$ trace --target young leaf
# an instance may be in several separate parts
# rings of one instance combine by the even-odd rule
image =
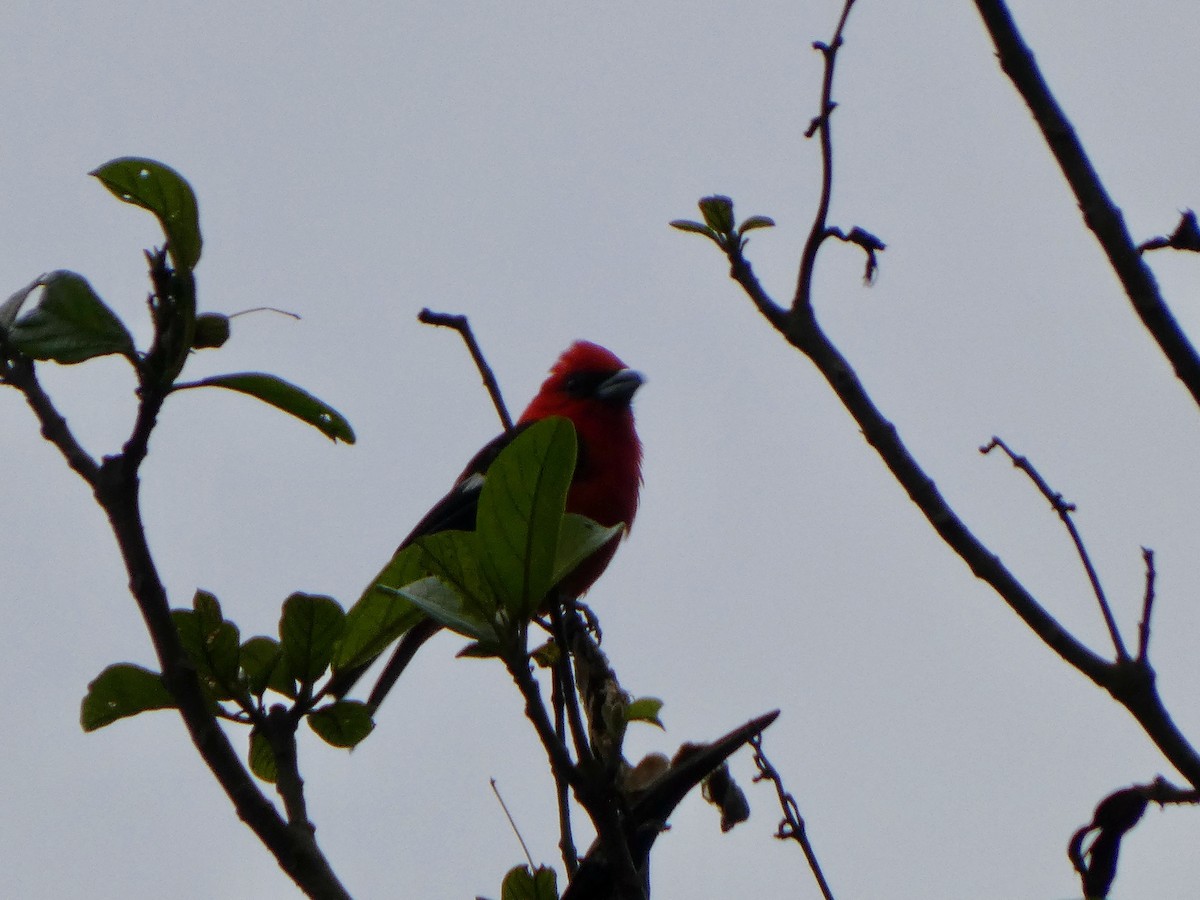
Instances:
[[[498,636],[493,625],[467,608],[463,597],[456,588],[437,576],[429,576],[402,588],[394,589],[396,594],[439,623],[453,631],[478,641],[494,645],[498,643]]]
[[[253,728],[250,735],[248,760],[251,771],[259,778],[265,782],[273,784],[279,776],[275,756],[268,739],[256,728]]]
[[[690,220],[673,220],[668,224],[672,227],[682,231],[696,233],[711,238],[715,236],[711,228],[701,223]]]
[[[663,705],[663,701],[657,698],[649,697],[642,697],[629,702],[625,708],[625,722],[641,721],[655,725],[661,729],[665,729],[658,715]]]
[[[278,642],[267,636],[254,636],[242,644],[240,654],[240,665],[251,694],[260,697],[271,684],[272,676],[281,658],[281,648]]]
[[[202,244],[196,199],[188,182],[175,170],[154,160],[134,157],[125,157],[112,160],[89,173],[101,181],[107,189],[122,201],[136,205],[153,213],[160,221],[176,268],[192,270],[198,262],[201,254]]]
[[[512,868],[506,875],[502,883],[501,900],[559,900],[555,870],[540,865],[535,872],[531,872],[528,867],[523,865]]]
[[[556,585],[576,568],[581,562],[610,541],[617,539],[624,529],[622,524],[609,527],[602,526],[590,519],[573,513],[566,513],[563,517],[559,536],[552,584]]]
[[[325,596],[294,593],[284,603],[279,628],[283,656],[292,675],[303,684],[311,684],[321,677],[329,666],[336,642],[341,635],[345,625],[345,613],[335,600]]]
[[[173,610],[172,615],[183,646],[213,700],[235,699],[241,691],[239,679],[240,636],[237,626],[223,619],[219,604],[214,596],[203,591],[197,591],[193,603],[193,610]]]
[[[75,364],[95,357],[116,353],[130,355],[134,352],[132,337],[118,318],[95,293],[86,279],[76,273],[60,270],[43,277],[39,283],[45,288],[38,303],[13,323],[8,333],[8,339],[15,348],[33,359],[50,360],[64,364]],[[16,309],[19,292],[5,303],[5,310]]]
[[[748,217],[738,228],[739,234],[743,234],[749,230],[774,227],[776,223],[770,217],[759,215]]]
[[[255,397],[315,427],[332,440],[341,440],[349,444],[355,443],[355,435],[349,422],[336,410],[302,389],[273,375],[261,373],[236,373],[216,376],[176,386],[175,390],[211,386],[225,388]]]
[[[717,233],[723,235],[732,233],[734,229],[733,201],[729,197],[721,195],[713,195],[701,199],[698,205],[705,221],[710,228]]]
[[[507,446],[489,468],[479,500],[476,526],[481,568],[504,608],[516,619],[527,619],[534,614],[554,582],[557,549],[566,496],[575,466],[576,440],[572,423],[563,417],[552,417],[531,425]]]
[[[125,663],[110,665],[89,684],[87,693],[81,704],[81,726],[85,732],[94,731],[119,719],[152,710],[173,708],[176,704],[157,673],[136,665]]]
[[[352,748],[365,739],[374,728],[374,723],[368,705],[359,701],[343,700],[319,708],[308,715],[307,720],[310,727],[315,733],[330,745],[341,748]]]

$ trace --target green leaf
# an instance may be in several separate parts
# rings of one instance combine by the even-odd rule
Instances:
[[[701,223],[690,220],[673,220],[668,224],[672,227],[682,231],[696,233],[711,238],[716,236],[711,228]]]
[[[193,601],[193,610],[173,610],[172,614],[183,646],[213,700],[234,699],[243,693],[239,680],[240,635],[237,626],[223,619],[219,603],[214,596],[204,591],[197,591]]]
[[[119,719],[152,710],[173,708],[177,705],[162,682],[160,674],[136,665],[125,663],[109,666],[89,684],[88,691],[81,704],[81,725],[85,732],[94,731]]]
[[[279,643],[270,637],[262,636],[254,636],[242,644],[240,654],[240,664],[251,694],[260,697],[270,685],[272,676],[281,658],[281,648]]]
[[[33,359],[50,360],[64,364],[78,363],[96,357],[115,353],[133,355],[133,339],[118,318],[95,293],[86,279],[76,273],[60,270],[44,276],[37,283],[45,288],[36,305],[15,321],[9,330],[9,340],[16,349]],[[4,311],[15,315],[16,309],[24,299],[19,292],[5,302]]]
[[[663,706],[663,701],[657,698],[649,697],[642,697],[629,702],[625,708],[625,722],[631,722],[638,721],[645,722],[655,725],[661,729],[665,729],[659,717],[659,713]]]
[[[478,641],[495,645],[498,641],[498,635],[493,625],[470,609],[457,589],[438,576],[429,576],[414,583],[395,590],[397,595],[403,598],[439,623],[453,631]]]
[[[710,228],[717,233],[722,235],[729,234],[734,231],[735,222],[733,212],[733,202],[729,197],[721,195],[713,195],[701,199],[698,205],[705,221]]]
[[[323,675],[331,662],[336,641],[340,638],[345,624],[345,612],[336,601],[327,596],[293,593],[284,603],[279,628],[283,656],[292,675],[303,684],[312,684]]]
[[[353,748],[370,734],[375,726],[368,705],[359,701],[343,700],[322,707],[307,715],[308,724],[315,733],[330,745],[341,748]]]
[[[566,496],[575,466],[576,439],[571,421],[553,416],[529,426],[506,447],[488,469],[479,501],[476,524],[481,568],[503,607],[517,620],[526,620],[534,615],[554,582],[557,549]]]
[[[192,270],[200,259],[202,244],[196,199],[188,182],[175,170],[154,160],[135,157],[123,157],[111,161],[88,173],[101,181],[107,189],[122,201],[136,205],[153,213],[159,219],[167,239],[168,248],[177,269]]]
[[[349,444],[355,443],[355,435],[349,422],[336,410],[302,389],[273,375],[261,373],[235,373],[216,376],[176,386],[176,389],[207,387],[221,387],[255,397],[315,427],[335,442],[339,439]]]
[[[557,584],[568,575],[582,562],[607,543],[618,538],[625,528],[623,524],[608,527],[602,526],[590,519],[573,513],[566,513],[563,517],[558,543],[554,569],[553,584]]]
[[[774,227],[776,223],[771,218],[766,216],[756,215],[748,218],[742,223],[738,229],[739,234],[743,234],[750,230]]]
[[[0,306],[0,335],[4,335],[13,324],[24,302],[32,292],[42,285],[42,278],[40,277],[13,294]]]
[[[219,313],[207,312],[196,316],[194,333],[192,340],[192,349],[220,348],[229,338],[231,331],[230,321],[229,317]]]
[[[449,585],[461,596],[463,608],[478,619],[493,620],[499,607],[495,590],[488,582],[481,567],[480,536],[475,532],[449,530],[423,536],[415,542],[421,551],[421,563],[426,572],[436,576]]]
[[[395,589],[415,581],[428,574],[422,564],[422,551],[413,544],[396,553],[347,614],[344,630],[333,655],[332,666],[335,671],[353,669],[366,664],[374,659],[392,642],[424,618],[424,614],[407,600],[395,594]]]
[[[556,874],[553,869],[540,865],[535,872],[531,872],[527,866],[522,865],[513,868],[506,875],[502,883],[501,900],[558,900]]]
[[[248,760],[251,771],[259,778],[268,783],[274,784],[279,776],[274,752],[268,739],[263,735],[259,729],[253,728],[250,735]]]

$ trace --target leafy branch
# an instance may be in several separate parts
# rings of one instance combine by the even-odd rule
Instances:
[[[260,641],[243,659],[236,626],[224,619],[215,597],[198,591],[191,611],[173,611],[147,542],[139,497],[139,474],[158,415],[193,350],[219,346],[225,341],[214,338],[211,324],[229,320],[214,313],[197,316],[194,272],[202,246],[195,196],[186,181],[171,168],[148,159],[122,158],[101,166],[92,173],[120,200],[147,209],[158,218],[167,240],[163,248],[146,252],[152,291],[147,302],[155,333],[149,349],[138,352],[128,329],[79,274],[60,270],[40,277],[0,305],[0,383],[20,391],[40,425],[43,435],[92,490],[116,539],[127,572],[131,592],[150,634],[161,673],[127,663],[108,667],[91,685],[81,707],[81,725],[89,731],[143,710],[177,708],[198,751],[242,818],[274,855],[282,868],[309,897],[349,898],[317,844],[304,808],[299,774],[280,788],[288,818],[284,818],[258,787],[218,723],[218,717],[264,727],[276,719],[251,701],[250,686],[261,674],[251,660],[262,661]],[[95,460],[79,442],[38,379],[36,363],[46,361],[72,365],[116,353],[133,367],[138,383],[136,420],[120,452]],[[241,389],[313,424],[329,437],[353,442],[353,430],[335,410],[275,376],[259,375]],[[271,739],[286,763],[294,758],[294,740],[286,728],[274,728]],[[199,320],[208,325],[198,333]]]

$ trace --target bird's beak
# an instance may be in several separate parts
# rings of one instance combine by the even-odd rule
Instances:
[[[640,373],[632,369],[626,368],[620,370],[605,380],[596,388],[595,396],[601,400],[628,404],[636,392],[643,384],[645,379]]]

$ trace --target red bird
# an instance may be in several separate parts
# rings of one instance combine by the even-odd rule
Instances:
[[[540,389],[514,427],[491,441],[471,460],[451,490],[423,518],[401,544],[397,552],[422,536],[450,529],[473,530],[478,500],[488,467],[517,434],[532,423],[551,416],[563,416],[573,422],[578,442],[576,466],[566,500],[566,510],[589,518],[608,528],[622,522],[629,528],[638,509],[642,450],[634,425],[631,401],[644,379],[604,347],[578,340],[559,357]],[[424,620],[404,634],[367,701],[376,709],[422,644],[442,628],[431,620]],[[585,559],[559,586],[567,595],[577,598],[585,593],[600,576],[616,552],[619,536]],[[340,698],[349,690],[363,670],[341,673],[329,691]]]

